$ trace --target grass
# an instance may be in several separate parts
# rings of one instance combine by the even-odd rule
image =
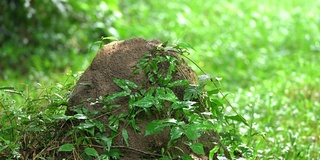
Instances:
[[[320,130],[319,126],[320,112],[319,108],[320,90],[319,56],[320,50],[320,17],[320,3],[311,0],[253,1],[236,0],[232,1],[179,0],[175,1],[158,1],[130,0],[119,4],[122,12],[122,18],[114,24],[120,39],[127,39],[133,37],[143,37],[149,39],[159,39],[163,41],[169,40],[169,42],[181,41],[190,43],[196,50],[191,53],[190,57],[204,70],[211,75],[223,78],[222,83],[222,90],[229,93],[228,98],[237,111],[243,115],[252,126],[253,130],[242,126],[241,131],[243,132],[246,144],[254,147],[256,159],[317,159],[320,155]],[[11,81],[3,81],[0,85],[9,86],[20,84],[36,85],[35,81],[39,82],[42,77],[46,77],[42,82],[48,84],[64,81],[54,73],[50,75],[46,73],[38,73],[33,76],[24,79],[17,76]],[[92,60],[94,52],[86,57],[80,57],[77,61],[73,61],[74,65],[79,67],[72,69],[76,72],[84,69]],[[195,66],[190,63],[199,74],[202,74]],[[27,88],[22,86],[21,90]]]
[[[315,159],[320,156],[318,152],[320,148],[320,132],[319,125],[320,113],[319,106],[320,90],[317,84],[320,84],[319,62],[320,40],[319,15],[320,2],[298,0],[272,1],[245,1],[241,0],[227,1],[190,1],[186,0],[172,1],[146,1],[140,0],[126,2],[121,4],[123,11],[122,20],[118,22],[116,27],[121,39],[139,36],[151,39],[156,38],[164,41],[169,39],[172,43],[177,40],[190,43],[197,50],[189,56],[203,69],[211,75],[223,78],[222,84],[224,92],[229,92],[229,99],[239,112],[243,114],[256,130],[252,132],[244,127],[243,131],[247,136],[247,144],[253,146],[256,150],[256,156],[264,159],[268,157],[272,159]],[[266,136],[249,136],[257,131]],[[198,69],[194,67],[197,72],[201,74]]]

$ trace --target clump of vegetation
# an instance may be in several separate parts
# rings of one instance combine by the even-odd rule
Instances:
[[[12,1],[10,0],[4,0],[0,2],[0,33],[0,42],[1,50],[0,59],[6,59],[0,62],[0,69],[5,73],[0,75],[0,78],[6,80],[20,75],[25,76],[39,72],[43,72],[47,75],[54,73],[66,71],[69,69],[76,70],[83,64],[84,59],[89,58],[88,51],[88,45],[93,39],[97,39],[104,35],[117,35],[117,31],[113,27],[114,21],[121,17],[117,4],[117,0],[109,1],[108,2],[102,1],[97,2],[93,0],[75,1],[57,1],[45,0],[41,1],[19,0]],[[36,75],[32,80],[40,81]],[[78,59],[78,61],[71,61],[71,59]]]
[[[91,0],[73,1],[59,1],[1,0],[0,5],[0,46],[1,50],[0,57],[1,117],[2,121],[1,128],[4,137],[0,146],[2,150],[0,154],[8,154],[3,149],[9,147],[15,151],[19,151],[20,144],[16,140],[8,141],[9,136],[19,139],[17,132],[23,129],[29,129],[25,125],[30,118],[37,119],[36,113],[43,114],[37,108],[46,108],[44,104],[54,102],[42,99],[54,88],[57,94],[67,100],[67,89],[55,84],[63,82],[61,72],[76,72],[84,70],[93,58],[98,47],[94,47],[92,52],[87,53],[88,45],[91,41],[105,35],[125,39],[142,36],[147,39],[165,39],[169,37],[189,42],[197,49],[197,53],[189,56],[195,62],[205,71],[214,77],[223,77],[223,81],[218,87],[228,94],[229,101],[246,120],[251,127],[247,128],[243,123],[239,124],[243,142],[248,146],[253,146],[253,159],[318,159],[320,150],[319,107],[320,91],[318,85],[320,81],[319,63],[320,59],[319,21],[319,17],[315,16],[320,14],[319,3],[312,0],[252,1],[235,0],[231,1],[193,1],[189,0],[171,1],[155,1],[135,0],[120,1],[116,0],[100,1]],[[209,80],[205,88],[209,91],[216,88]],[[202,73],[197,67],[189,63],[197,73]],[[69,82],[73,85],[75,80],[71,77]],[[226,107],[225,112],[229,113],[231,107]],[[38,102],[40,106],[31,106]],[[31,108],[26,108],[28,103]]]
[[[180,43],[176,45],[168,46],[164,44],[158,46],[154,53],[148,53],[136,64],[137,68],[132,74],[144,71],[153,87],[143,89],[139,89],[137,84],[125,79],[114,79],[114,82],[123,90],[99,99],[105,104],[106,112],[100,113],[93,111],[88,112],[85,108],[78,109],[76,114],[70,117],[64,114],[67,98],[74,81],[68,81],[53,88],[42,88],[44,95],[37,95],[38,98],[26,97],[27,93],[20,92],[8,87],[1,88],[2,94],[1,98],[5,103],[1,103],[4,115],[1,121],[1,125],[4,129],[0,133],[2,148],[1,147],[2,157],[21,158],[53,158],[57,156],[71,156],[76,159],[90,158],[103,159],[117,159],[124,155],[119,151],[124,148],[133,150],[128,141],[129,137],[126,127],[131,127],[138,132],[145,133],[145,136],[157,134],[166,130],[170,139],[160,151],[149,152],[134,150],[148,157],[163,159],[192,159],[192,155],[184,154],[172,154],[172,149],[183,150],[175,144],[180,141],[189,146],[193,153],[209,157],[211,159],[221,156],[231,159],[238,157],[252,157],[252,148],[245,146],[242,142],[239,131],[238,122],[249,126],[245,119],[235,111],[233,115],[227,115],[225,109],[230,107],[218,86],[219,81],[206,74],[199,76],[199,85],[191,85],[188,80],[182,80],[172,81],[173,74],[177,71],[178,59],[174,56],[166,54],[162,51],[172,50],[185,58],[191,46],[186,43]],[[112,114],[113,110],[122,106],[113,103],[118,97],[129,97],[128,107],[128,111],[122,114]],[[137,123],[141,115],[150,116],[160,116],[146,125],[145,131],[141,131]],[[17,94],[25,101],[26,106],[16,106],[8,100],[8,93]],[[127,146],[114,146],[112,142],[115,137],[121,135]],[[173,91],[173,87],[185,87],[184,96],[179,98]],[[107,125],[96,119],[104,115],[110,115]],[[61,131],[70,119],[72,128],[67,132]],[[205,85],[212,82],[217,88],[207,91]],[[200,140],[203,135],[208,135],[211,141]],[[159,66],[164,64],[168,65],[166,70],[161,70]],[[127,124],[122,128],[118,127],[121,122]],[[105,133],[106,129],[111,132],[108,137]]]
[[[319,152],[320,148],[320,133],[319,124],[320,114],[319,110],[320,102],[320,90],[317,86],[320,82],[319,61],[320,41],[319,37],[320,31],[318,26],[319,18],[315,16],[320,14],[319,3],[315,4],[312,0],[254,1],[235,0],[231,1],[193,1],[189,0],[173,1],[154,1],[146,3],[142,0],[134,1],[119,2],[123,12],[126,16],[116,22],[116,27],[121,38],[133,37],[142,35],[146,38],[164,39],[170,37],[191,43],[197,49],[197,53],[189,56],[206,72],[216,77],[223,77],[223,82],[220,87],[227,93],[231,104],[247,119],[251,126],[266,136],[251,136],[257,133],[244,127],[240,130],[247,137],[243,139],[247,145],[254,147],[254,155],[260,159],[268,158],[273,159],[316,159],[320,156]],[[196,72],[201,73],[195,66]]]
[[[0,128],[1,126],[0,135],[0,159],[16,159],[20,158],[24,159],[37,158],[43,158],[49,150],[55,150],[52,139],[56,138],[59,131],[60,119],[65,117],[64,115],[68,101],[68,97],[77,78],[78,74],[68,75],[64,82],[58,83],[52,86],[45,86],[39,83],[38,83],[37,87],[32,87],[26,86],[24,90],[18,90],[13,87],[0,87]],[[53,146],[53,148],[48,148],[48,146]]]

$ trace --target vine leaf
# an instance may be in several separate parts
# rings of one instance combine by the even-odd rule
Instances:
[[[131,104],[134,106],[145,108],[148,108],[152,106],[155,102],[154,97],[150,96],[146,96],[141,99]]]
[[[127,146],[129,146],[128,139],[128,134],[126,129],[123,129],[122,131],[122,135],[125,142]]]
[[[244,118],[245,117],[243,117],[240,115],[236,115],[234,116],[225,116],[225,118],[233,120],[240,122],[241,122],[247,126],[250,127],[250,126]]]
[[[188,128],[186,132],[186,136],[189,138],[187,139],[194,140],[198,139],[201,135],[199,132],[199,126],[196,124],[191,124]]]
[[[170,123],[164,123],[169,121],[168,120],[155,120],[153,121],[147,125],[145,133],[145,136],[151,135],[161,132],[166,126],[170,126]]]
[[[99,155],[97,151],[93,148],[88,147],[88,149],[87,147],[84,151],[87,155],[92,156],[98,157]]]
[[[66,144],[65,144],[60,147],[58,151],[59,152],[71,152],[74,148],[73,144],[68,144],[70,143]]]
[[[190,147],[192,150],[194,152],[198,154],[200,154],[204,155],[205,154],[204,151],[203,145],[200,143],[193,143],[195,144],[191,144]]]

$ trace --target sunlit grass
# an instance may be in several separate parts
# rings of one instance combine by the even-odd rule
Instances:
[[[257,156],[262,158],[283,159],[315,159],[320,156],[318,152],[320,148],[320,130],[319,126],[320,112],[319,108],[320,90],[318,86],[320,82],[319,63],[320,40],[319,15],[320,2],[298,0],[288,1],[245,1],[241,0],[229,1],[190,1],[186,0],[174,1],[153,1],[149,2],[143,0],[120,3],[123,13],[122,21],[118,22],[116,27],[121,39],[140,36],[150,39],[156,38],[164,41],[169,39],[172,43],[178,40],[190,43],[196,50],[189,56],[209,74],[223,78],[222,84],[224,92],[230,92],[229,99],[239,112],[243,114],[248,121],[252,123],[254,129],[265,136],[248,136],[247,143],[255,147]],[[255,133],[244,129],[245,134]]]
[[[320,17],[320,1],[305,0],[263,1],[247,1],[243,0],[225,1],[192,0],[160,1],[131,0],[120,2],[122,18],[114,25],[120,40],[135,37],[143,37],[149,39],[158,39],[172,43],[176,41],[182,41],[190,43],[196,49],[190,56],[197,64],[209,74],[223,78],[222,83],[223,91],[230,93],[228,97],[233,106],[249,121],[254,130],[250,130],[244,126],[241,130],[246,136],[245,143],[254,147],[256,156],[262,159],[268,158],[275,159],[315,159],[319,157],[320,143],[320,130],[319,126],[320,112],[320,74],[319,70],[320,66]],[[25,91],[29,88],[37,88],[39,80],[42,84],[53,84],[66,81],[61,77],[61,72],[68,73],[82,71],[88,66],[95,54],[95,51],[86,55],[74,55],[72,60],[64,59],[64,63],[69,60],[75,68],[68,68],[63,71],[50,73],[35,72],[24,78],[20,77],[14,73],[3,73],[11,77],[1,82],[0,86],[12,86],[21,91]],[[196,71],[201,74],[197,68],[193,66]],[[260,134],[251,135],[257,132]]]

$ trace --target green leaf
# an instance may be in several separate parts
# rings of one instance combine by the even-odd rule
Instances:
[[[104,155],[110,156],[103,159],[105,160],[109,160],[109,157],[111,157],[111,159],[116,159],[114,160],[119,159],[120,159],[120,155],[123,155],[121,154],[120,154],[120,150],[118,149],[111,149],[111,150],[107,152],[103,152],[106,154]]]
[[[122,132],[122,136],[127,146],[129,146],[128,139],[128,134],[126,129],[123,129]]]
[[[177,122],[177,120],[173,118],[171,118],[169,119],[163,120],[163,122],[167,123],[171,123],[176,124]]]
[[[155,83],[156,82],[156,78],[155,78],[154,74],[150,73],[148,73],[147,78],[148,76],[148,80],[152,83]],[[148,69],[148,65],[146,68],[146,72],[149,72],[147,71]]]
[[[117,92],[113,94],[106,97],[105,96],[104,102],[109,103],[113,101],[117,98],[120,97],[124,97],[130,95],[131,91],[130,90],[126,90],[128,91]]]
[[[75,114],[73,117],[77,119],[87,119],[87,116],[83,114]]]
[[[194,160],[191,156],[186,154],[183,154],[179,157],[183,160]]]
[[[166,47],[169,41],[169,40],[164,41],[166,42],[161,43],[162,48],[163,47]]]
[[[171,160],[173,159],[169,157],[163,154],[162,153],[163,156],[158,160]]]
[[[97,141],[100,145],[105,146],[107,145],[108,138],[107,135],[100,132],[101,133],[97,133],[95,136],[96,140],[96,143]]]
[[[228,93],[224,94],[224,96],[222,98],[222,100],[226,99],[226,97],[230,94]]]
[[[213,130],[217,129],[218,124],[211,121],[212,120],[207,119],[206,120],[202,120],[201,123],[201,125],[202,129],[207,130]],[[208,114],[211,114],[211,112],[208,112]]]
[[[92,128],[84,129],[86,132],[90,133],[91,136],[94,136],[95,134],[95,128],[93,126]]]
[[[175,103],[173,103],[171,107],[173,108],[171,109],[180,109],[186,107],[187,105],[185,101],[179,101]]]
[[[10,146],[8,145],[2,145],[4,146],[0,147],[0,152],[1,152],[8,148]],[[5,142],[7,143],[6,140]],[[9,141],[9,143],[10,143],[10,142]]]
[[[128,87],[123,79],[119,79],[115,78],[116,79],[113,79],[114,84],[115,83],[121,88],[125,90],[129,88]]]
[[[154,94],[155,88],[156,87],[150,87],[147,92],[146,92],[142,95],[147,96],[152,96]]]
[[[59,120],[63,119],[64,120],[68,120],[72,117],[74,116],[67,116],[64,114],[60,114],[62,115],[55,115],[54,114],[53,119],[58,119]]]
[[[240,122],[241,122],[247,126],[250,127],[246,120],[244,119],[245,118],[240,115],[236,115],[234,116],[225,116],[225,118]]]
[[[185,133],[188,138],[188,139],[193,140],[194,140],[198,139],[201,135],[199,132],[199,126],[196,124],[193,124],[189,125],[186,131],[186,133]]]
[[[210,149],[209,156],[209,160],[213,160],[214,156],[215,152],[216,154],[219,149],[219,146],[215,146],[211,151]]]
[[[4,89],[6,88],[2,89],[6,92],[20,95],[22,96],[23,94],[23,92],[17,91],[13,89]]]
[[[134,75],[141,72],[143,69],[141,68],[137,68],[130,74],[133,75]]]
[[[98,157],[99,155],[97,151],[93,148],[88,147],[88,149],[87,147],[84,151],[87,155],[92,156]]]
[[[220,99],[216,98],[212,98],[214,99],[210,99],[211,104],[210,102],[211,107],[218,107],[223,106],[223,104]]]
[[[212,90],[207,92],[208,96],[215,95],[213,94],[218,94],[220,90],[218,89],[214,89]]]
[[[193,143],[195,144],[191,144],[190,147],[192,150],[194,152],[198,154],[200,154],[204,155],[204,149],[202,144],[200,143]]]
[[[14,90],[14,87],[8,87],[4,86],[6,87],[0,87],[0,90]]]
[[[157,62],[153,61],[152,60],[149,64],[152,70],[150,71],[152,72],[156,74],[157,74],[159,67],[158,69],[158,65]]]
[[[138,62],[137,63],[135,66],[137,68],[130,74],[133,75],[140,72],[141,72],[144,68],[146,72],[148,72],[150,71],[145,68],[147,67],[149,63],[149,59],[151,56],[151,54],[145,54],[140,58],[142,59]]]
[[[138,87],[138,85],[133,82],[128,80],[124,80],[127,85],[128,86],[134,89],[137,89]]]
[[[138,86],[133,82],[126,79],[119,79],[115,78],[114,80],[113,78],[114,84],[115,82],[118,86],[124,90],[128,91],[130,90],[129,87],[136,89]]]
[[[113,138],[107,138],[106,142],[107,144],[107,151],[110,151],[113,140]]]
[[[94,124],[96,128],[98,128],[100,132],[104,132],[105,130],[105,123],[104,125],[101,121],[97,120],[93,120],[93,124]]]
[[[166,85],[170,82],[172,78],[173,78],[171,74],[168,74],[166,77],[162,78],[163,77],[159,78],[159,82],[160,81],[162,82],[158,84]]]
[[[182,135],[183,134],[183,130],[179,127],[172,127],[170,131],[170,139],[173,140],[179,139]]]
[[[200,89],[201,88],[195,85],[191,85],[187,87],[185,91],[184,98],[182,99],[186,100],[190,100],[197,99],[199,94],[203,93],[202,92],[202,90]]]
[[[132,126],[134,130],[137,131],[141,131],[138,125],[136,124],[135,119],[131,119],[130,118],[129,123],[131,126],[131,128]]]
[[[74,148],[73,144],[65,144],[63,145],[59,148],[58,152],[71,152]]]
[[[81,129],[79,130],[91,128],[95,126],[94,124],[86,122],[82,122],[84,123],[80,123],[78,126],[74,126],[79,129]]]
[[[176,102],[178,99],[175,94],[171,89],[167,88],[160,87],[158,88],[157,88],[155,97],[162,100],[168,100],[166,101]]]
[[[150,96],[145,96],[147,97],[144,97],[141,99],[137,101],[132,103],[133,107],[134,106],[145,108],[148,108],[152,106],[155,102],[155,101],[154,97]]]
[[[108,125],[109,128],[114,131],[117,132],[119,125],[119,119],[118,118],[114,116],[111,116],[107,119],[109,120]]]
[[[189,43],[185,42],[179,42],[176,46],[175,48],[180,49],[180,48],[187,49],[187,50],[190,49],[194,50],[195,52],[195,50]]]
[[[141,62],[143,60],[145,60],[149,61],[149,58],[153,55],[149,54],[144,54],[143,56],[142,54],[141,60],[142,58]],[[140,61],[139,61],[139,62],[140,62]]]
[[[103,37],[100,39],[105,40],[118,41],[119,41],[116,37],[110,36],[106,37]]]
[[[167,123],[163,123],[165,122],[162,120],[154,120],[148,124],[146,128],[145,135],[145,136],[150,135],[151,135],[161,132],[165,127],[171,125]]]

